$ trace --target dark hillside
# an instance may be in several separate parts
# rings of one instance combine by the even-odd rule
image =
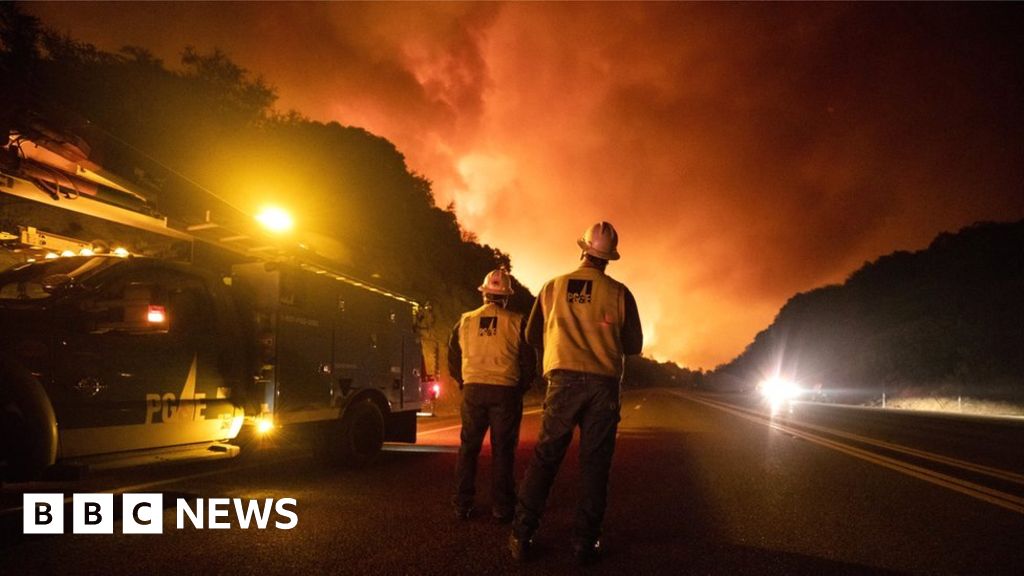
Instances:
[[[925,251],[892,253],[855,271],[842,286],[829,286],[794,296],[780,311],[772,325],[759,334],[739,357],[715,370],[712,380],[720,385],[750,387],[763,375],[778,369],[786,375],[862,401],[876,399],[885,390],[890,397],[967,397],[1024,402],[1024,221],[1013,223],[978,223],[953,234],[940,234]]]

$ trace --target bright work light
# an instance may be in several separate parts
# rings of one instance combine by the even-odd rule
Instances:
[[[266,206],[255,217],[265,228],[274,233],[283,233],[292,229],[294,225],[294,221],[289,213],[280,208],[272,206]]]

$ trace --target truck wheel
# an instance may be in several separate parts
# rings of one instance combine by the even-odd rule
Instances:
[[[358,467],[368,464],[380,451],[383,443],[384,433],[384,421],[382,413],[376,404],[371,399],[366,399],[357,402],[347,409],[340,423],[340,436],[335,440],[337,451],[337,459],[340,463],[354,467]]]
[[[25,369],[9,359],[0,358],[0,474],[7,480],[26,480],[35,477],[45,468],[55,462],[57,449],[57,433],[55,416],[49,400],[41,384]]]

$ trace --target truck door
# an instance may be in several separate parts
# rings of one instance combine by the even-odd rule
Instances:
[[[173,270],[136,266],[103,286],[99,293],[80,301],[78,318],[61,342],[66,360],[55,371],[55,382],[63,402],[55,408],[59,418],[62,458],[207,441],[226,437],[220,415],[233,411],[227,401],[218,399],[221,383],[218,372],[213,314],[206,289],[200,279]]]
[[[380,334],[379,339],[382,345],[381,356],[383,363],[380,369],[385,375],[384,381],[386,388],[385,393],[393,409],[401,410],[404,383],[403,379],[404,355],[404,349],[405,345],[404,334],[400,327],[397,312],[391,307],[384,316],[385,321],[379,325]]]
[[[403,348],[401,404],[401,410],[419,409],[421,405],[421,378],[426,375],[423,374],[424,366],[422,354],[422,346],[419,336],[410,330],[403,336]]]

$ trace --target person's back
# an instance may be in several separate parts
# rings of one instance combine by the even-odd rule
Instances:
[[[536,374],[533,350],[524,341],[524,315],[505,309],[512,294],[511,278],[505,269],[497,269],[488,274],[478,289],[483,295],[483,305],[462,315],[453,329],[449,342],[449,371],[463,392],[461,407],[462,428],[456,470],[456,492],[453,498],[457,518],[465,520],[472,516],[474,509],[477,462],[484,437],[490,428],[493,461],[492,482],[493,516],[503,523],[511,520],[515,505],[514,460],[522,414],[522,396]]]
[[[595,267],[583,266],[568,274],[555,278],[544,286],[537,297],[544,312],[543,369],[545,376],[553,370],[568,370],[617,377],[622,374],[622,348],[621,333],[625,315],[626,287]]]
[[[509,547],[515,560],[523,560],[527,557],[556,474],[577,426],[580,430],[580,455],[582,494],[578,501],[573,537],[573,555],[583,564],[593,561],[597,556],[607,494],[607,483],[620,413],[620,386],[625,356],[641,353],[642,333],[635,300],[627,287],[603,273],[608,261],[618,259],[616,231],[608,222],[601,222],[588,229],[578,243],[583,250],[580,268],[546,283],[537,298],[527,324],[527,343],[543,350],[543,372],[548,384],[540,435],[519,494]]]
[[[459,325],[462,354],[462,380],[467,384],[488,384],[502,386],[518,386],[520,377],[519,356],[519,343],[522,330],[523,315],[506,309],[496,302],[488,302],[476,309],[465,313],[461,317]]]

